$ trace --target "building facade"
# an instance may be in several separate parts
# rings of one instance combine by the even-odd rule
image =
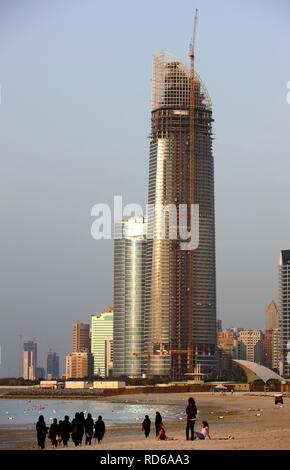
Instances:
[[[113,375],[117,377],[124,376],[129,376],[138,377],[142,376],[144,359],[144,324],[145,302],[145,273],[146,251],[146,224],[143,216],[121,221],[116,224],[116,229],[122,237],[115,238],[114,247],[114,356]]]
[[[290,250],[284,250],[280,252],[279,263],[279,300],[280,322],[279,326],[281,343],[281,351],[280,374],[286,378],[290,378]]]
[[[66,379],[91,379],[93,376],[93,370],[94,362],[93,355],[89,352],[71,352],[66,357]]]
[[[219,369],[221,372],[226,371],[232,371],[233,365],[232,360],[238,358],[238,339],[237,332],[233,329],[226,329],[228,330],[223,330],[217,333],[217,345],[219,352]]]
[[[26,380],[36,380],[37,358],[37,345],[34,341],[30,341],[23,344],[23,378]]]
[[[153,376],[183,377],[186,372],[192,373],[195,364],[201,364],[202,372],[208,374],[216,368],[216,297],[214,168],[212,148],[212,106],[207,90],[196,73],[193,82],[190,69],[179,59],[163,51],[153,57],[151,132],[148,195],[148,207],[156,210],[150,209],[147,215],[146,284],[145,291],[145,326],[144,349],[147,354],[146,370]],[[181,229],[187,228],[190,218],[199,221],[198,231],[194,231],[195,238],[198,242],[198,249],[184,249],[184,237],[180,235]],[[189,215],[192,202],[198,207],[198,217]],[[182,221],[182,211],[185,206],[188,210],[187,219]],[[194,126],[190,116],[194,116]]]
[[[105,376],[107,377],[112,376],[113,372],[113,363],[114,347],[114,343],[112,335],[111,337],[109,337],[105,338]]]
[[[239,348],[238,359],[246,360],[260,364],[263,364],[264,352],[264,346],[263,344],[264,340],[264,336],[262,330],[243,330],[239,332]]]
[[[264,352],[264,360],[265,366],[276,371],[279,371],[280,351],[279,312],[278,306],[275,301],[272,301],[268,306],[265,313],[265,329]]]
[[[45,377],[45,369],[42,367],[37,367],[36,370],[36,379],[44,379]]]
[[[94,361],[94,376],[106,377],[106,339],[113,336],[113,328],[114,310],[110,307],[105,312],[91,316],[91,351],[93,355]]]
[[[72,352],[89,352],[90,350],[90,326],[89,324],[79,323],[75,323],[73,324],[72,333]]]
[[[50,380],[55,380],[59,379],[59,357],[55,352],[50,350],[47,355],[47,379]]]

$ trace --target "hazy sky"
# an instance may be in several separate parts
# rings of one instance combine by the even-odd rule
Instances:
[[[200,8],[196,45],[196,66],[213,100],[216,201],[217,278],[218,314],[225,326],[264,327],[264,308],[277,294],[277,260],[280,249],[290,248],[290,154],[290,106],[286,101],[286,85],[290,78],[290,4],[288,0],[180,0],[122,1],[72,0],[0,0],[0,80],[2,95],[0,110],[0,221],[1,225],[0,262],[0,341],[2,348],[1,376],[18,375],[19,347],[18,333],[26,340],[36,337],[39,347],[39,364],[45,366],[45,357],[50,346],[63,356],[71,350],[71,325],[75,321],[89,322],[91,315],[112,304],[112,241],[94,241],[90,234],[92,205],[99,202],[111,202],[114,194],[123,196],[125,202],[145,203],[148,171],[148,135],[150,131],[150,82],[152,53],[167,49],[187,61],[188,44],[191,34],[193,8]]]

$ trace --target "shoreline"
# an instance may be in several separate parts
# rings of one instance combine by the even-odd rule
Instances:
[[[198,441],[185,441],[186,413],[179,418],[166,422],[166,415],[163,415],[166,430],[166,434],[175,439],[168,441],[157,441],[153,434],[154,428],[154,416],[152,410],[150,417],[152,423],[150,437],[146,441],[141,430],[141,416],[139,423],[123,424],[110,423],[107,428],[104,440],[100,445],[73,447],[71,439],[69,443],[69,450],[145,450],[154,449],[186,450],[190,449],[211,450],[237,450],[290,449],[290,398],[285,398],[284,405],[275,405],[273,396],[264,396],[245,394],[238,394],[222,396],[214,396],[209,393],[198,393],[194,394],[199,412],[197,419],[195,430],[199,432],[201,425],[201,419],[209,422],[212,440]],[[98,401],[130,404],[131,406],[143,404],[157,410],[162,404],[168,407],[181,406],[185,410],[189,393],[155,394],[121,395],[109,397],[100,397]],[[19,450],[26,449],[37,449],[35,432],[29,424],[30,429],[22,429],[26,426],[21,424],[22,430],[17,430],[17,425],[6,425],[0,427],[0,448]],[[52,451],[50,441],[46,439],[46,449]],[[58,450],[64,451],[67,449],[59,448]]]

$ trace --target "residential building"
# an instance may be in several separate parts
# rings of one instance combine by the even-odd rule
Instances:
[[[72,335],[72,352],[89,352],[90,350],[90,326],[89,324],[79,323],[75,323],[73,324]]]
[[[109,307],[105,312],[94,315],[91,316],[91,351],[93,355],[94,361],[94,375],[102,377],[106,377],[106,338],[113,336],[113,325],[114,311],[112,307]]]
[[[263,348],[264,336],[262,330],[243,330],[239,332],[239,355],[238,359],[246,360],[258,363],[262,365],[264,356],[263,352]]]
[[[66,379],[91,379],[93,376],[93,355],[89,352],[71,352],[66,357]]]

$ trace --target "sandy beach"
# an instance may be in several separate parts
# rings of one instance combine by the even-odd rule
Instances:
[[[201,420],[206,419],[210,425],[211,440],[199,441],[185,441],[185,435],[186,417],[182,417],[177,421],[166,424],[166,416],[164,420],[167,434],[175,440],[157,441],[154,435],[154,416],[150,416],[153,425],[150,437],[146,440],[141,430],[141,423],[129,425],[118,425],[107,427],[106,435],[102,443],[89,447],[83,446],[75,449],[97,450],[146,450],[151,449],[186,450],[190,449],[209,450],[227,449],[229,450],[290,449],[290,398],[284,398],[284,405],[275,405],[273,396],[248,395],[237,393],[232,396],[228,394],[224,396],[207,394],[194,394],[199,412],[195,430],[200,430]],[[164,405],[171,406],[182,405],[186,406],[188,395],[183,393],[163,394],[155,394],[125,395],[113,397],[103,401],[111,401],[125,403],[154,405],[158,411],[158,405]],[[35,431],[27,429],[17,430],[10,426],[1,426],[0,431],[0,439],[1,447],[17,449],[37,449]],[[50,441],[46,439],[46,448],[51,449]],[[70,440],[69,448],[75,450]]]

